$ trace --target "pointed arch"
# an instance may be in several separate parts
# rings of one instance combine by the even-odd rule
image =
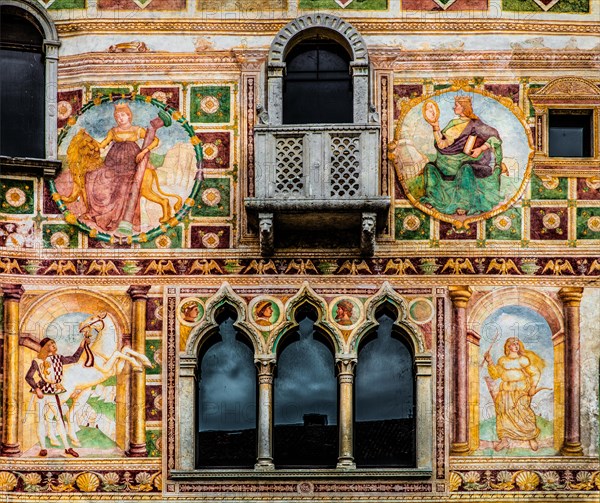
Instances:
[[[393,307],[397,313],[394,325],[403,330],[406,334],[414,355],[423,354],[427,352],[423,336],[419,328],[409,321],[408,316],[408,308],[406,300],[396,292],[389,282],[386,281],[379,290],[368,302],[365,309],[366,315],[366,321],[355,333],[349,344],[351,354],[356,354],[361,341],[364,337],[379,325],[379,323],[376,318],[376,314],[379,309],[387,304]]]
[[[206,302],[206,311],[203,321],[192,331],[186,344],[185,356],[189,358],[196,358],[200,347],[203,340],[214,333],[218,329],[219,325],[217,318],[222,309],[227,305],[234,310],[237,316],[233,326],[248,338],[252,345],[255,355],[261,353],[263,349],[262,338],[247,320],[247,309],[246,302],[238,295],[234,291],[231,287],[228,282],[223,282],[219,290]]]
[[[317,314],[317,319],[314,326],[326,337],[329,339],[336,352],[342,352],[343,344],[338,332],[334,327],[327,319],[327,302],[313,290],[308,282],[304,282],[300,290],[291,298],[287,302],[285,306],[285,314],[286,320],[277,332],[274,338],[270,341],[268,349],[270,353],[276,354],[278,344],[284,335],[298,326],[296,319],[297,311],[303,306],[307,305],[313,307]]]

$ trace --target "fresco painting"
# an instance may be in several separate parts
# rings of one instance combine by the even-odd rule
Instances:
[[[391,144],[392,156],[397,176],[411,203],[420,210],[440,220],[452,223],[457,228],[467,227],[472,223],[492,217],[512,206],[524,191],[531,172],[532,143],[530,133],[519,110],[510,99],[497,97],[486,91],[449,90],[445,89],[429,96],[419,97],[402,104],[403,112],[398,122],[395,141]]]
[[[275,298],[261,296],[253,299],[249,306],[252,314],[251,318],[253,323],[262,331],[269,331],[281,322],[284,310],[280,300]]]
[[[77,223],[79,227],[97,239],[119,243],[146,242],[176,226],[189,210],[191,200],[198,191],[201,177],[200,162],[202,155],[198,139],[180,113],[151,97],[110,100],[105,96],[84,107],[81,115],[60,138],[59,157],[64,160],[64,168],[55,181],[53,197],[70,223]]]
[[[61,315],[48,324],[39,343],[38,352],[22,349],[24,363],[29,362],[23,384],[23,429],[30,434],[23,435],[24,456],[53,457],[93,457],[120,456],[124,455],[117,430],[123,427],[123,418],[117,418],[117,377],[123,373],[126,363],[135,371],[151,366],[151,362],[143,355],[126,346],[119,349],[118,342],[121,337],[110,315],[105,312],[93,313],[76,312]]]
[[[534,310],[523,306],[508,306],[496,310],[483,324],[481,337],[480,390],[480,440],[477,454],[497,456],[523,456],[554,455],[553,423],[554,417],[554,349],[550,327],[544,318]]]

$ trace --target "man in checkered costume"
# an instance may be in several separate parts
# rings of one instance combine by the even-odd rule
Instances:
[[[37,357],[33,360],[25,378],[26,382],[31,386],[31,393],[35,393],[37,397],[38,425],[37,432],[40,448],[39,456],[44,456],[48,454],[46,447],[46,424],[45,417],[46,413],[52,413],[56,419],[57,430],[65,447],[65,453],[75,457],[80,456],[73,448],[69,447],[64,420],[61,407],[59,394],[66,392],[62,382],[64,365],[77,363],[84,350],[85,337],[79,347],[72,356],[66,357],[58,354],[56,342],[49,338],[44,338],[40,343],[40,349]],[[34,379],[37,373],[39,380]]]

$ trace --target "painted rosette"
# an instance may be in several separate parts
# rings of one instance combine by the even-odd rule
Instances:
[[[58,137],[59,157],[63,162],[63,168],[57,178],[49,182],[52,197],[68,223],[103,243],[123,245],[150,242],[180,224],[194,205],[199,192],[202,179],[202,146],[188,120],[177,110],[164,103],[161,96],[151,97],[134,93],[102,95],[84,105],[78,113],[70,117],[67,124]],[[133,193],[139,193],[137,203],[127,205],[124,196],[122,201],[128,208],[119,220],[119,210],[114,211],[116,218],[107,223],[108,217],[103,217],[100,209],[111,196],[102,180],[120,176],[122,166],[128,162],[131,170]],[[129,109],[131,130],[144,129],[147,136],[151,130],[159,142],[146,156],[147,161],[133,161],[135,152],[146,147],[144,132],[137,135],[135,142],[110,140],[111,131],[118,126],[115,112],[117,105],[120,110]],[[143,162],[147,162],[143,176],[134,177]],[[136,143],[137,147],[115,147],[121,143]],[[115,192],[120,191],[118,179],[115,183]],[[186,150],[194,155],[179,155]],[[83,147],[77,140],[87,140]],[[144,194],[160,202],[152,202]]]

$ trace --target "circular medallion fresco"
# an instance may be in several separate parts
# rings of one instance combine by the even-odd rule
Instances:
[[[177,309],[177,317],[181,324],[190,327],[194,326],[200,322],[204,315],[205,310],[203,301],[201,299],[193,297],[182,299]]]
[[[361,320],[362,316],[363,306],[357,299],[350,297],[339,297],[330,302],[330,312],[332,320],[343,330],[351,330],[355,328]]]
[[[51,195],[68,222],[99,241],[112,244],[126,244],[152,241],[180,223],[190,210],[200,189],[202,149],[193,129],[180,113],[155,97],[143,96],[132,93],[98,97],[84,106],[76,115],[69,118],[68,124],[59,136],[58,156],[63,162],[63,169],[54,181],[50,182]],[[181,155],[188,150],[191,155]]]
[[[533,153],[532,137],[522,112],[510,99],[496,96],[488,92],[475,90],[468,86],[454,86],[448,89],[408,101],[402,105],[394,140],[390,145],[390,158],[394,163],[396,175],[410,202],[421,211],[439,220],[451,223],[457,228],[468,227],[470,223],[491,218],[503,212],[515,203],[523,193],[530,177]],[[410,222],[403,222],[404,228],[410,228]]]
[[[281,320],[284,310],[283,305],[280,300],[273,297],[262,296],[253,298],[249,305],[249,310],[251,314],[250,320],[262,331],[266,331],[271,329],[277,325]]]
[[[423,324],[429,322],[433,318],[434,312],[434,307],[431,301],[427,299],[423,298],[419,298],[411,301],[408,307],[409,316],[412,320],[418,324]]]

